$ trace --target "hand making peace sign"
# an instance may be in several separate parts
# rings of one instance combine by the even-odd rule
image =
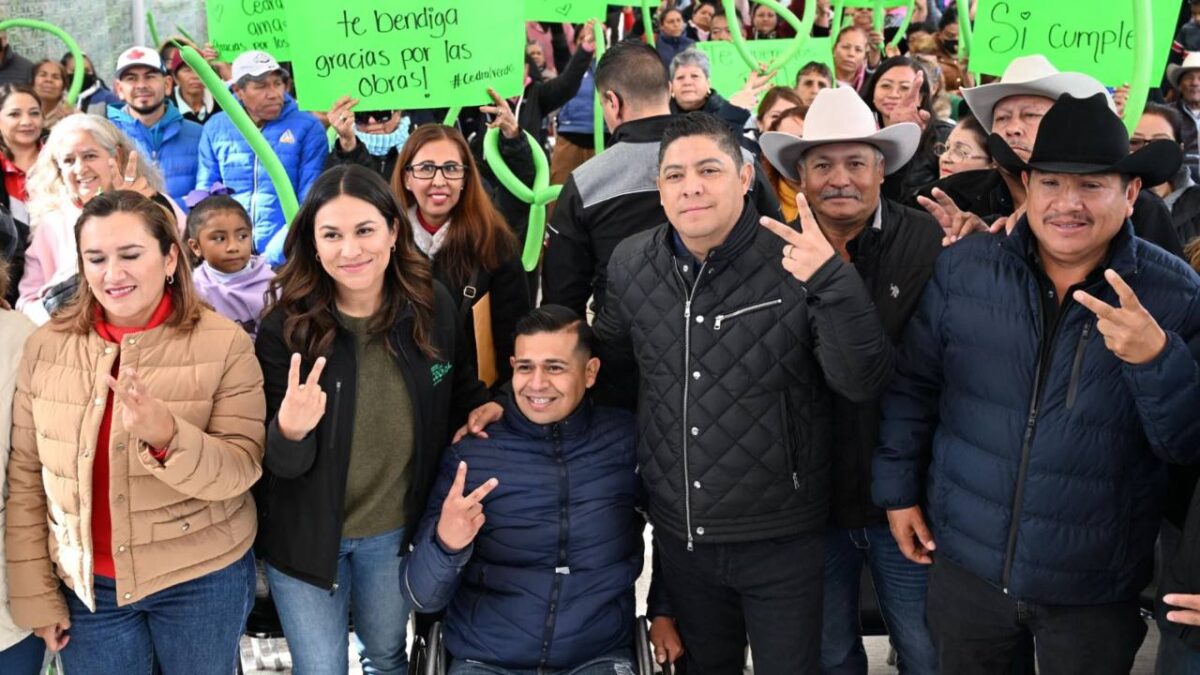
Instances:
[[[286,393],[277,415],[277,423],[280,431],[285,438],[292,441],[300,441],[317,426],[325,412],[327,395],[319,386],[319,379],[327,360],[323,357],[318,357],[305,382],[300,382],[301,355],[295,352],[291,358]]]
[[[786,242],[782,250],[782,266],[799,281],[806,283],[817,270],[837,254],[824,235],[816,221],[803,194],[797,194],[796,204],[802,229],[798,232],[776,220],[763,216],[759,222]]]
[[[1097,316],[1097,329],[1104,338],[1106,347],[1120,359],[1133,365],[1145,364],[1158,356],[1166,346],[1167,336],[1154,318],[1141,304],[1133,290],[1114,270],[1108,268],[1105,272],[1105,278],[1117,293],[1120,307],[1114,307],[1081,290],[1075,291],[1073,298]]]
[[[154,197],[156,192],[150,185],[144,176],[139,175],[138,166],[138,151],[130,151],[122,174],[117,175],[118,164],[116,158],[109,158],[110,168],[114,175],[114,190],[129,190],[137,192],[148,198]]]
[[[122,404],[121,413],[122,426],[152,448],[162,449],[168,446],[175,434],[176,426],[174,418],[164,403],[147,393],[147,388],[137,371],[131,368],[124,368],[119,372],[120,380],[110,375],[106,376],[107,384]]]
[[[470,545],[485,522],[482,501],[500,482],[495,478],[490,478],[469,494],[465,494],[465,487],[467,472],[467,462],[459,462],[455,478],[444,501],[437,527],[437,535],[443,546],[452,551],[460,551]]]

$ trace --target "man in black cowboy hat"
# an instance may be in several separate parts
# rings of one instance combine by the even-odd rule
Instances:
[[[1010,234],[968,237],[940,255],[917,312],[908,325],[892,386],[883,399],[882,445],[875,459],[873,492],[876,503],[887,509],[892,532],[907,557],[932,565],[928,593],[928,618],[942,673],[1010,673],[1019,645],[1033,636],[1042,673],[1128,673],[1146,630],[1136,598],[1151,576],[1152,550],[1161,515],[1167,463],[1200,461],[1200,368],[1200,278],[1180,260],[1135,235],[1129,218],[1143,181],[1154,184],[1170,176],[1182,160],[1178,144],[1156,141],[1129,155],[1127,131],[1101,94],[1082,99],[1064,95],[1047,113],[1027,161],[994,136],[989,145],[998,162],[1020,177],[1028,195],[1025,212]]]
[[[1009,65],[1000,81],[962,90],[966,102],[984,129],[1002,139],[1007,147],[1025,159],[1040,135],[1039,127],[1047,111],[1063,93],[1082,98],[1101,93],[1111,110],[1117,109],[1103,84],[1091,76],[1073,72],[1061,72],[1042,55],[1015,58]],[[1014,223],[1025,207],[1027,193],[1019,175],[1000,167],[961,172],[934,182],[919,191],[915,201],[936,216],[947,234],[947,245],[970,231],[986,230],[991,223],[993,231]],[[1170,210],[1156,194],[1145,191],[1137,195],[1132,218],[1135,235],[1148,240],[1178,256],[1183,257],[1183,247],[1172,225]]]

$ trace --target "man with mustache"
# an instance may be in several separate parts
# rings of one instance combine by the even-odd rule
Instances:
[[[186,209],[184,197],[195,188],[198,168],[198,152],[202,128],[200,124],[184,119],[181,113],[169,100],[167,95],[172,79],[166,73],[160,56],[154,49],[135,45],[119,56],[116,74],[117,93],[125,103],[107,106],[107,118],[137,144],[139,151],[160,169],[172,200]]]
[[[1013,59],[999,82],[961,90],[962,94],[974,115],[987,133],[998,135],[1020,158],[1027,159],[1038,136],[1042,117],[1064,92],[1080,98],[1102,93],[1115,111],[1105,86],[1090,76],[1072,72],[1060,72],[1041,54]],[[987,229],[989,223],[996,229],[1014,224],[1024,210],[1027,192],[1019,176],[998,166],[997,168],[960,172],[935,182],[918,193],[917,202],[937,217],[947,235],[946,243],[952,243],[968,232]],[[1156,244],[1182,258],[1183,248],[1173,227],[1169,209],[1157,195],[1144,191],[1137,196],[1132,217],[1135,234]]]
[[[852,264],[865,283],[882,326],[892,344],[897,344],[920,298],[940,250],[941,230],[930,215],[880,197],[884,176],[905,166],[919,145],[920,129],[913,123],[901,123],[876,132],[871,110],[851,88],[821,90],[816,96],[806,118],[804,139],[771,131],[760,138],[765,157],[788,178],[798,182],[821,231],[845,263]],[[868,666],[859,617],[859,592],[863,566],[868,565],[890,637],[906,675],[934,675],[937,661],[925,622],[926,568],[905,558],[893,543],[885,512],[871,503],[871,460],[879,442],[879,399],[856,402],[836,393],[832,397],[833,438],[832,469],[832,512],[825,539],[821,672],[827,675],[865,675]]]
[[[1200,277],[1180,259],[1136,236],[1130,218],[1143,183],[1160,184],[1177,170],[1183,156],[1177,143],[1153,140],[1131,155],[1127,131],[1102,92],[1081,99],[1065,94],[1040,118],[1040,133],[1026,157],[994,134],[988,141],[995,160],[1021,181],[1026,209],[1009,234],[970,236],[942,253],[903,340],[892,383],[882,402],[881,446],[874,459],[873,500],[885,509],[899,549],[912,561],[930,565],[927,617],[942,673],[1008,675],[1032,640],[1041,673],[1128,674],[1146,632],[1137,597],[1152,575],[1154,542],[1162,515],[1169,462],[1188,463],[1200,460],[1200,367]]]

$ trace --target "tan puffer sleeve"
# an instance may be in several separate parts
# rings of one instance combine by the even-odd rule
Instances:
[[[7,516],[5,539],[8,558],[7,567],[10,611],[17,626],[30,629],[51,625],[68,619],[69,613],[50,557],[48,544],[47,497],[42,478],[42,466],[39,458],[36,432],[32,410],[31,385],[40,342],[36,334],[28,342],[19,367],[13,412],[12,448],[8,466],[8,498],[5,505]]]
[[[208,501],[222,501],[245,494],[261,475],[265,436],[265,400],[262,374],[249,337],[241,330],[234,332],[218,389],[213,395],[212,411],[206,428],[202,429],[175,414],[176,433],[169,445],[165,461],[161,463],[151,455],[145,443],[139,443],[138,456],[143,465],[155,476],[183,494]]]

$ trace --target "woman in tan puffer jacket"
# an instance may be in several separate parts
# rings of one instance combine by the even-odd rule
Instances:
[[[150,673],[156,661],[165,673],[226,675],[234,670],[240,634],[253,600],[254,570],[251,547],[256,531],[255,507],[248,490],[261,474],[265,407],[261,372],[244,330],[204,306],[196,297],[174,224],[162,208],[137,193],[117,190],[89,201],[75,228],[81,285],[74,301],[28,339],[19,370],[13,416],[13,446],[8,470],[7,531],[9,602],[16,624],[33,630],[59,652],[70,675]],[[86,181],[86,166],[74,170]]]

